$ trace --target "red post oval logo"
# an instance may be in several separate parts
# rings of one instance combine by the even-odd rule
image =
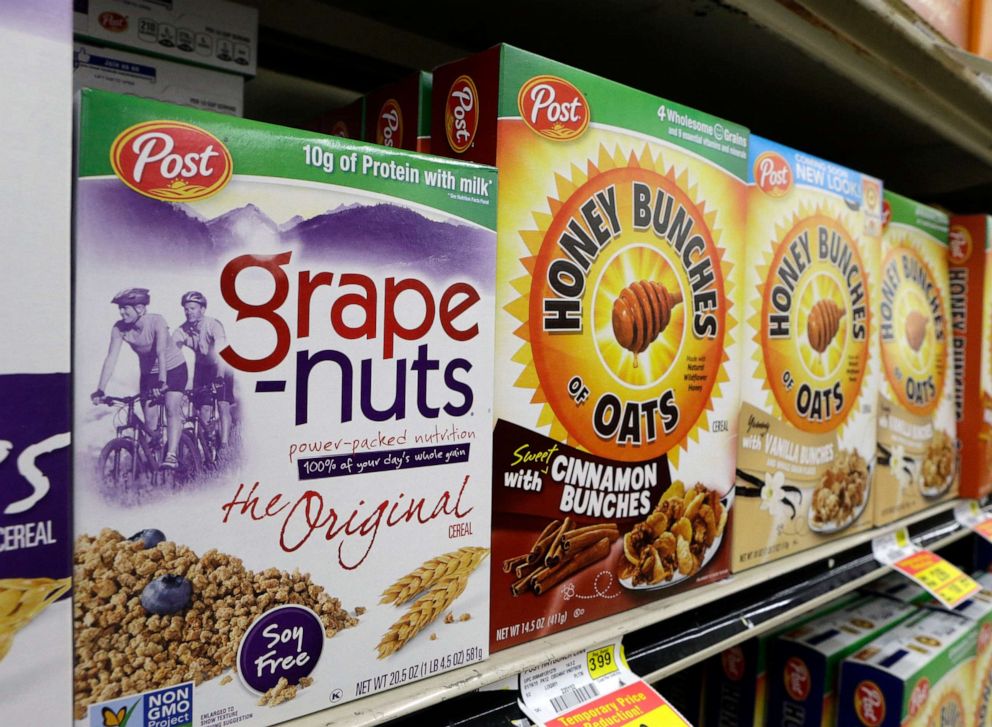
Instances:
[[[776,198],[783,197],[793,186],[793,173],[786,159],[776,152],[770,151],[761,154],[756,158],[753,168],[753,176],[756,184],[765,194]]]
[[[722,652],[721,657],[722,668],[727,678],[731,681],[738,682],[745,676],[746,666],[746,660],[742,649],[738,646],[734,646]]]
[[[128,20],[126,16],[116,12],[108,11],[101,13],[98,17],[98,21],[101,27],[111,32],[119,33],[127,30],[128,26]]]
[[[342,120],[336,122],[328,133],[331,135],[346,138],[350,138],[350,133],[349,128],[346,122]]]
[[[395,99],[388,99],[379,110],[376,129],[376,143],[395,148],[401,148],[403,137],[403,119],[401,107]]]
[[[790,657],[786,662],[783,676],[787,693],[793,699],[797,701],[803,701],[808,697],[811,687],[811,675],[807,666],[803,660],[796,657]]]
[[[866,680],[859,683],[854,692],[855,711],[861,723],[867,727],[879,727],[884,721],[886,711],[884,695],[878,685],[871,681]]]
[[[969,230],[965,227],[961,225],[951,225],[949,232],[949,260],[952,265],[962,265],[970,259],[974,246]]]
[[[162,120],[146,122],[130,127],[118,135],[110,149],[110,162],[115,173],[128,187],[141,194],[154,199],[177,202],[188,202],[208,197],[220,191],[229,181],[233,173],[233,160],[227,148],[218,138],[198,127],[186,123]]]
[[[564,141],[576,138],[583,134],[589,125],[590,113],[587,100],[577,87],[565,80],[554,76],[543,75],[532,78],[521,87],[518,96],[518,108],[525,123],[532,131],[546,138],[557,141]]]
[[[927,700],[930,690],[930,683],[928,679],[924,677],[919,680],[912,691],[909,702],[909,715],[914,716],[920,712]]]
[[[470,147],[474,139],[478,127],[479,115],[479,101],[477,88],[472,78],[466,75],[461,75],[455,80],[449,90],[445,106],[445,117],[444,121],[446,134],[449,145],[456,153],[463,153]]]

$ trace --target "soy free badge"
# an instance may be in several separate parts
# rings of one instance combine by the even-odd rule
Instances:
[[[285,678],[289,685],[295,685],[314,671],[322,653],[324,638],[324,627],[316,613],[305,607],[294,605],[286,605],[267,611],[252,624],[240,643],[238,653],[238,670],[242,682],[247,689],[258,694],[263,694],[277,685],[281,678]]]

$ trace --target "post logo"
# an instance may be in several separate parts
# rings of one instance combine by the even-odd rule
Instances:
[[[457,153],[463,153],[469,148],[474,140],[478,126],[479,116],[479,105],[478,92],[474,82],[468,75],[462,75],[455,80],[449,90],[445,106],[445,117],[444,121],[446,136],[450,147]]]
[[[873,681],[862,681],[857,686],[854,695],[855,711],[861,723],[867,727],[879,727],[884,721],[886,711],[884,696],[880,688]]]
[[[402,147],[403,133],[403,120],[401,107],[395,99],[389,99],[384,103],[379,112],[377,122],[375,139],[378,144],[390,147],[398,148]]]
[[[583,134],[589,125],[590,113],[587,100],[578,88],[566,80],[554,76],[543,75],[532,78],[521,87],[518,96],[518,108],[525,124],[533,131],[539,135],[554,141],[564,141],[576,138]]]
[[[924,677],[919,680],[914,687],[910,696],[909,705],[909,712],[910,716],[914,716],[921,711],[928,698],[930,691],[930,683],[928,679]]]
[[[344,120],[338,120],[329,132],[330,135],[345,138],[352,138],[347,124]]]
[[[758,156],[754,163],[753,174],[756,185],[766,194],[772,197],[778,198],[785,196],[793,186],[793,172],[786,159],[781,155],[772,151],[767,151]]]
[[[803,660],[796,657],[790,657],[785,664],[784,673],[784,678],[786,690],[790,697],[797,701],[804,701],[809,695],[811,687],[811,675],[807,666]]]
[[[116,33],[125,32],[128,28],[128,20],[126,16],[116,12],[107,11],[100,14],[98,18],[99,25],[108,31]]]
[[[735,682],[739,681],[744,678],[746,667],[746,660],[742,649],[738,646],[734,646],[722,652],[721,657],[722,666],[724,673],[728,679]]]
[[[973,241],[968,229],[960,225],[954,225],[950,227],[949,236],[949,260],[952,265],[961,265],[965,263],[969,260],[974,249]]]
[[[115,140],[110,151],[110,161],[115,174],[131,189],[145,196],[158,200],[188,202],[208,197],[220,191],[229,181],[233,172],[233,160],[226,146],[215,136],[193,125],[174,121],[152,121],[135,125],[122,132]]]

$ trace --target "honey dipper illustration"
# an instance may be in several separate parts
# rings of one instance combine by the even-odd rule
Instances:
[[[807,337],[810,344],[817,353],[823,353],[827,348],[836,335],[840,327],[841,318],[845,315],[845,310],[834,301],[828,298],[817,301],[813,306],[807,320]]]
[[[669,324],[674,306],[682,302],[682,295],[680,291],[669,292],[662,284],[652,281],[642,280],[631,284],[623,289],[613,305],[612,314],[612,325],[615,338],[623,348],[635,354],[634,367],[638,366],[636,355],[644,351]]]
[[[928,317],[916,310],[911,310],[906,318],[906,336],[907,342],[914,352],[919,352],[924,340],[928,321]]]

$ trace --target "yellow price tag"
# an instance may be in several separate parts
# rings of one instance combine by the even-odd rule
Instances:
[[[690,727],[687,721],[672,708],[666,704],[666,705],[659,707],[631,722],[626,723],[623,727]]]
[[[614,657],[614,650],[612,645],[587,652],[587,665],[590,677],[596,679],[618,671],[619,668]]]
[[[909,537],[907,528],[902,528],[895,532],[895,539],[898,547],[902,548],[906,547],[909,543]]]

